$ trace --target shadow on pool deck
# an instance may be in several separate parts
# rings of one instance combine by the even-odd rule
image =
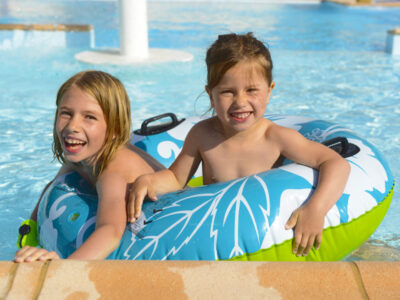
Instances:
[[[365,261],[345,262],[217,262],[197,261],[93,261],[57,260],[50,262],[39,262],[16,264],[12,262],[0,261],[0,298],[17,299],[144,299],[302,299],[400,299],[400,262],[369,262]]]

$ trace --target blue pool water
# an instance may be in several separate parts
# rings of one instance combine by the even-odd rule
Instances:
[[[170,111],[181,117],[204,113],[208,107],[208,100],[203,91],[205,83],[205,51],[219,33],[251,31],[269,45],[274,62],[274,77],[276,85],[267,111],[276,113],[296,114],[325,119],[346,125],[375,144],[384,154],[390,163],[396,182],[400,183],[400,59],[385,53],[386,31],[400,25],[400,8],[347,7],[328,3],[309,5],[293,5],[253,3],[241,3],[233,5],[228,3],[148,2],[150,47],[182,50],[194,54],[194,60],[187,63],[166,63],[157,65],[119,66],[92,66],[74,60],[75,53],[88,50],[88,43],[66,43],[60,35],[12,33],[11,37],[0,31],[0,204],[2,231],[0,238],[0,261],[13,258],[18,227],[21,221],[28,218],[45,184],[53,178],[59,166],[52,159],[51,147],[56,90],[68,77],[81,70],[95,68],[112,73],[123,81],[131,98],[133,109],[133,125],[136,129],[148,117]],[[13,1],[3,0],[0,4],[0,23],[39,23],[94,24],[95,48],[117,48],[119,44],[117,6],[115,1],[73,1],[25,0]],[[399,254],[400,249],[400,190],[396,186],[391,207],[382,224],[371,238],[370,243]]]

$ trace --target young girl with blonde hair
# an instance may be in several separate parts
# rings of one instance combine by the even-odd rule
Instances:
[[[123,85],[118,79],[104,72],[98,71],[84,71],[73,76],[64,83],[60,88],[57,95],[53,137],[53,150],[54,156],[62,165],[54,180],[47,185],[45,190],[61,175],[71,172],[77,172],[87,181],[97,188],[98,200],[98,207],[95,231],[91,235],[69,258],[78,259],[100,259],[105,258],[117,248],[126,226],[126,192],[130,183],[134,182],[139,175],[150,173],[163,168],[159,163],[141,150],[129,144],[131,129],[131,114],[129,98]],[[26,246],[17,252],[14,261],[18,262],[55,259],[60,257],[56,252],[30,246]],[[35,220],[40,199],[31,217]]]

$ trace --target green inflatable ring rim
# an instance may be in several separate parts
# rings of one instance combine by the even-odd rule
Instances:
[[[39,246],[38,235],[38,225],[36,221],[31,219],[27,219],[22,222],[19,228],[23,226],[28,226],[29,228],[29,233],[28,233],[24,235],[19,234],[18,236],[17,243],[17,248],[21,248],[25,246],[30,246],[35,247]]]
[[[394,186],[394,181],[392,187],[382,202],[369,211],[347,223],[342,224],[324,229],[323,234],[323,240],[319,250],[312,248],[307,256],[297,256],[292,253],[292,245],[293,239],[288,240],[280,244],[274,245],[269,248],[246,254],[229,259],[229,261],[336,261],[348,255],[368,239],[377,228],[383,219],[390,205],[393,196]],[[351,244],[354,246],[348,247],[345,246]]]

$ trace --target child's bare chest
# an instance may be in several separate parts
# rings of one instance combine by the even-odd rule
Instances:
[[[205,183],[220,182],[226,181],[270,170],[278,160],[280,155],[278,148],[271,143],[263,140],[264,141],[255,141],[249,144],[227,143],[222,143],[206,150],[202,152],[203,166],[203,176]]]

